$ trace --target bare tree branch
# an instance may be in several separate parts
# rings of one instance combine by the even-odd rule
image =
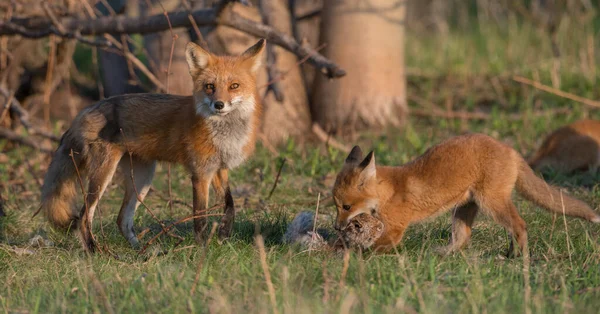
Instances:
[[[10,101],[8,105],[9,110],[17,116],[18,116],[19,120],[32,135],[38,135],[42,137],[47,138],[56,142],[60,141],[60,138],[50,132],[42,130],[32,125],[29,114],[12,95],[12,93],[0,86],[0,94],[8,98]]]
[[[9,141],[18,143],[24,145],[28,146],[41,151],[45,153],[52,153],[53,151],[47,148],[40,145],[39,142],[29,137],[25,137],[18,134],[17,133],[5,128],[0,128],[0,138],[3,138]]]
[[[278,45],[302,58],[309,56],[308,62],[319,69],[325,75],[331,78],[344,76],[346,72],[330,60],[308,47],[303,47],[292,37],[281,33],[269,26],[252,21],[239,15],[226,6],[218,16],[218,9],[204,9],[191,12],[181,11],[168,13],[168,20],[163,13],[147,17],[107,16],[99,17],[95,19],[81,19],[70,16],[60,17],[54,22],[46,17],[18,18],[13,18],[8,21],[0,21],[0,36],[8,36],[19,35],[29,38],[41,38],[54,34],[58,36],[69,38],[75,38],[88,44],[101,45],[107,42],[100,42],[84,39],[81,35],[120,34],[142,34],[153,33],[168,30],[170,20],[172,28],[188,27],[192,25],[190,15],[198,26],[214,26],[218,24],[225,25],[258,37],[266,38],[270,43]],[[64,32],[57,29],[56,25],[60,25]]]

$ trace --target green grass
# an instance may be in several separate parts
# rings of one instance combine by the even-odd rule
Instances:
[[[123,191],[117,184],[110,186],[96,215],[94,230],[102,247],[109,248],[112,254],[85,255],[75,236],[52,231],[41,217],[31,218],[39,203],[39,184],[35,181],[43,176],[47,160],[24,166],[37,153],[25,148],[9,149],[7,142],[0,141],[0,151],[6,151],[10,162],[0,165],[0,180],[8,216],[0,218],[0,301],[0,312],[106,312],[109,307],[116,312],[272,312],[269,295],[254,236],[258,229],[265,239],[268,265],[275,292],[278,311],[287,313],[340,312],[370,313],[391,312],[457,313],[521,313],[529,309],[534,313],[595,313],[600,306],[600,226],[574,219],[556,217],[515,196],[517,206],[528,225],[529,241],[532,256],[529,281],[524,283],[523,260],[503,258],[509,239],[505,230],[484,215],[478,217],[470,246],[460,254],[443,258],[435,254],[434,249],[445,244],[450,236],[450,218],[447,214],[410,227],[397,253],[384,255],[351,252],[347,272],[343,278],[344,258],[333,253],[307,252],[282,244],[280,240],[287,224],[299,210],[314,210],[319,192],[322,198],[329,196],[334,177],[345,157],[344,153],[315,144],[299,144],[292,141],[280,147],[278,157],[261,147],[248,163],[231,174],[238,214],[232,239],[222,244],[213,241],[207,249],[194,243],[190,223],[179,225],[176,232],[186,239],[176,247],[176,240],[164,236],[143,255],[131,249],[119,233],[115,222]],[[539,78],[549,86],[551,66],[546,61],[551,55],[547,42],[539,32],[525,25],[512,25],[508,31],[480,27],[470,32],[453,30],[446,38],[411,35],[407,44],[407,64],[429,75],[409,77],[409,92],[440,104],[450,97],[455,110],[488,112],[490,119],[483,121],[411,118],[406,128],[374,134],[362,134],[358,140],[364,150],[374,149],[379,164],[396,165],[412,160],[432,145],[454,135],[468,131],[486,133],[511,145],[525,155],[529,154],[553,128],[586,116],[600,118],[599,114],[577,103],[526,87],[510,80],[510,73]],[[570,41],[561,36],[564,47],[561,88],[582,96],[598,99],[600,91],[593,85],[598,76],[585,76],[577,65],[579,38]],[[600,203],[599,174],[588,172],[570,176],[548,173],[546,180],[565,187],[575,196],[595,206]],[[162,221],[171,222],[190,213],[186,206],[177,204],[170,211],[164,198],[168,191],[166,167],[160,167],[153,182],[156,191],[148,196],[147,203]],[[175,198],[191,204],[191,186],[189,177],[181,167],[173,167],[172,187]],[[134,221],[138,233],[149,228],[142,241],[147,241],[161,229],[141,206]],[[28,247],[28,240],[39,233],[54,242],[54,246],[43,248]],[[321,206],[319,223],[329,228],[335,214],[332,206]],[[534,118],[534,112],[558,107],[573,108],[566,114]],[[268,199],[281,159],[288,159],[273,197]],[[495,91],[490,80],[496,76],[500,81],[500,91]],[[200,268],[198,284],[194,287],[195,275],[205,253],[207,257]],[[19,255],[17,248],[28,248],[32,255]],[[525,301],[525,286],[531,287],[531,300]],[[511,113],[522,113],[521,119],[507,120]],[[152,254],[163,250],[169,251],[162,255]]]

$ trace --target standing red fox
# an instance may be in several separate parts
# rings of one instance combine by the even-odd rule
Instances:
[[[546,167],[554,168],[556,170],[569,173],[580,170],[586,170],[590,168],[597,168],[600,164],[600,121],[596,121],[587,119],[583,119],[562,127],[551,133],[543,142],[541,146],[533,155],[529,161],[529,165],[535,170],[541,170]]]
[[[230,236],[235,214],[234,205],[228,183],[228,170],[236,167],[253,153],[261,108],[257,93],[256,74],[261,64],[261,55],[266,41],[262,39],[239,56],[215,56],[193,43],[187,43],[186,56],[194,86],[193,96],[179,96],[163,94],[135,94],[112,97],[94,104],[80,112],[64,135],[50,165],[42,188],[41,209],[50,222],[55,226],[67,228],[76,220],[85,249],[93,252],[95,245],[91,232],[93,216],[98,202],[118,167],[127,175],[133,166],[134,180],[125,178],[125,195],[117,221],[121,232],[131,245],[137,248],[139,244],[133,229],[133,216],[140,202],[137,197],[143,200],[149,189],[157,161],[162,161],[183,164],[191,174],[193,189],[193,215],[200,215],[208,206],[209,186],[211,182],[218,198],[224,198],[225,210],[219,228],[219,237],[224,238]],[[78,211],[73,207],[77,192],[77,170],[88,178],[89,184],[84,206]],[[207,218],[194,218],[194,231],[196,240],[201,242]]]
[[[343,231],[355,216],[365,213],[372,214],[384,222],[384,233],[374,244],[375,250],[384,251],[393,248],[400,242],[407,226],[448,210],[453,209],[452,237],[451,242],[444,252],[451,252],[461,249],[470,239],[472,225],[479,209],[488,213],[514,236],[521,250],[526,247],[527,237],[525,222],[519,215],[511,199],[511,194],[515,188],[527,199],[552,212],[573,216],[600,223],[600,216],[585,203],[568,196],[536,176],[521,156],[514,149],[487,136],[479,134],[471,134],[453,138],[431,148],[416,160],[399,167],[376,167],[374,153],[370,152],[361,163],[362,153],[359,147],[355,146],[347,158],[343,168],[337,177],[333,190],[333,198],[337,208],[336,229]]]

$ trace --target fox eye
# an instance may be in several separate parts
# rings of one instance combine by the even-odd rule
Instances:
[[[351,205],[343,205],[343,207],[342,205],[343,209],[347,211],[351,209]]]
[[[236,89],[240,86],[239,85],[238,83],[234,83],[230,85],[230,89]]]
[[[205,89],[208,90],[214,90],[214,84],[205,84]]]

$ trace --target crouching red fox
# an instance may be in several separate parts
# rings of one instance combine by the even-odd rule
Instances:
[[[370,152],[364,159],[360,148],[356,146],[352,149],[336,179],[333,189],[333,197],[337,212],[335,228],[341,232],[350,226],[353,218],[363,214],[371,214],[384,223],[384,232],[372,245],[377,252],[390,250],[400,243],[407,227],[439,213],[452,210],[453,214],[451,243],[442,251],[447,253],[459,250],[468,242],[476,215],[482,211],[488,213],[514,237],[522,251],[527,245],[526,225],[511,199],[512,192],[516,189],[522,196],[549,211],[600,223],[600,216],[585,203],[565,194],[536,176],[522,156],[512,148],[488,136],[475,134],[453,137],[431,148],[415,160],[399,167],[376,166],[374,153]]]

